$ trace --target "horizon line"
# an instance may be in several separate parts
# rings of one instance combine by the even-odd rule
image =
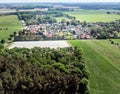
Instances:
[[[120,3],[120,1],[116,1],[118,2],[0,2],[0,4],[8,4],[12,3],[10,4],[15,3],[13,4],[18,3],[23,3],[21,4],[26,3]]]

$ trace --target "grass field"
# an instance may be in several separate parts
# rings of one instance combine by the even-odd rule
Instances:
[[[6,39],[7,40],[10,34],[14,34],[12,33],[16,31],[17,33],[22,27],[22,23],[18,20],[17,16],[13,15],[9,15],[11,16],[0,16],[0,28],[2,28],[2,30],[0,30],[0,39]],[[8,30],[5,30],[5,28],[8,28]]]
[[[111,14],[107,14],[106,15],[107,11],[113,11],[115,10],[78,10],[80,11],[66,12],[65,13],[70,15],[76,17],[77,20],[89,22],[109,22],[114,21],[120,19],[120,15]]]
[[[81,47],[84,51],[84,57],[86,61],[88,68],[90,72],[90,77],[89,84],[91,92],[91,94],[119,94],[120,92],[120,50],[116,45],[112,45],[108,40],[72,40],[74,41],[69,41],[73,46],[77,46]],[[116,39],[115,41],[117,41]]]

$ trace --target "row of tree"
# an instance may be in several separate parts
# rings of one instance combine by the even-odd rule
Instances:
[[[13,41],[15,37],[17,34],[17,32],[13,32],[13,34],[10,34],[8,40],[8,41],[4,39],[1,39],[0,42],[1,44],[5,44],[4,43]]]

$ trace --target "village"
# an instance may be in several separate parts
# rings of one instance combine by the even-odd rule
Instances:
[[[99,22],[88,22],[80,20],[77,20],[76,17],[70,15],[63,12],[59,11],[53,12],[55,11],[48,11],[48,9],[44,8],[40,10],[38,9],[33,9],[37,12],[22,12],[18,11],[18,16],[19,20],[21,20],[23,25],[23,29],[20,31],[19,32],[17,36],[15,36],[14,41],[34,41],[51,40],[66,40],[83,39],[100,39],[115,38],[119,37],[118,34],[119,29],[115,26],[118,25],[119,21],[111,22],[108,24],[109,23]],[[66,9],[66,7],[60,6],[54,6],[53,10],[54,9],[63,9],[62,11],[65,9]],[[77,7],[67,7],[67,9],[71,9],[68,11],[73,11],[73,9],[77,9]],[[111,25],[111,28],[107,28],[107,27]],[[60,20],[57,19],[61,18],[60,19]],[[115,24],[117,25],[114,25]],[[109,33],[106,33],[107,32]]]
[[[78,39],[87,39],[91,38],[90,35],[90,31],[89,27],[85,26],[87,27],[84,27],[81,25],[80,24],[76,26],[70,24],[64,23],[56,23],[48,24],[50,23],[35,25],[27,25],[27,27],[24,21],[22,21],[22,22],[24,26],[23,30],[25,33],[23,34],[26,38],[29,32],[29,35],[36,37],[41,36],[41,35],[45,37],[44,38],[43,40],[48,40],[46,39],[55,40],[63,40]]]

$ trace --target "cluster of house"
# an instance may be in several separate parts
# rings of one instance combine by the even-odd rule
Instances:
[[[91,32],[90,28],[86,27],[82,27],[82,25],[77,25],[79,26],[70,26],[71,29],[70,29],[73,33],[74,31],[74,34],[75,38],[88,39],[90,38],[90,30]]]
[[[36,33],[39,32],[40,26],[38,25],[30,25],[25,28],[32,33]]]
[[[64,32],[69,33],[70,32],[74,38],[89,39],[90,37],[90,29],[87,27],[82,27],[82,25],[75,26],[73,25],[68,25],[65,23],[55,23],[51,24],[47,24],[33,25],[25,26],[24,29],[25,29],[32,33],[37,34],[42,33],[47,37],[51,37],[56,35],[60,36],[59,35],[60,32],[64,34]]]

